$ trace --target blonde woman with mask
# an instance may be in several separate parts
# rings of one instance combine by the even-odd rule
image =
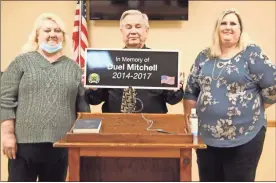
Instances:
[[[46,13],[38,17],[31,33],[28,41],[23,48],[23,52],[14,59],[3,74],[1,78],[1,125],[3,153],[9,158],[8,165],[8,181],[17,182],[27,181],[32,182],[37,180],[42,181],[65,181],[68,163],[68,154],[67,149],[59,148],[53,148],[53,143],[57,141],[65,135],[69,130],[77,116],[77,112],[90,112],[89,106],[86,102],[84,96],[85,90],[81,82],[82,71],[78,65],[71,59],[64,55],[63,51],[66,41],[66,34],[64,24],[60,18],[54,14]]]
[[[257,167],[262,151],[266,132],[267,122],[265,115],[265,109],[276,102],[276,67],[263,52],[258,45],[250,43],[245,36],[244,29],[241,17],[236,10],[225,10],[217,20],[213,34],[213,44],[208,48],[200,52],[193,65],[187,83],[184,96],[184,114],[186,117],[186,126],[188,126],[188,120],[191,108],[196,108],[199,119],[199,135],[207,145],[207,149],[196,150],[200,181],[212,181],[229,182],[233,181],[244,182],[250,182],[254,181]]]

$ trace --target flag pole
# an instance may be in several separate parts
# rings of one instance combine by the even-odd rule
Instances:
[[[81,67],[81,58],[80,60],[81,56],[81,35],[82,31],[81,33],[82,19],[82,0],[78,0],[80,1],[79,6],[80,6],[79,9],[80,10],[79,13],[79,37],[78,42],[79,40],[78,46],[79,44],[78,49],[78,62]]]

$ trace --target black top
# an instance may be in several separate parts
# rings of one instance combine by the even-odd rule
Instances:
[[[166,113],[168,112],[167,108],[166,103],[173,105],[181,101],[183,97],[183,88],[177,91],[163,90],[156,90],[136,89],[136,98],[139,98],[143,103],[143,108],[142,113]],[[86,94],[88,102],[92,105],[97,105],[103,102],[102,109],[102,113],[121,113],[121,104],[123,92],[123,89],[100,88],[96,90],[86,90]],[[136,110],[139,110],[141,108],[141,104],[138,101],[136,105]],[[151,49],[145,46],[141,49]]]

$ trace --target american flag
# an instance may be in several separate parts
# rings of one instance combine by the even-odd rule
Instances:
[[[74,53],[73,57],[74,59],[80,66],[82,68],[84,67],[85,51],[85,50],[88,46],[88,33],[86,15],[86,0],[78,0],[77,3],[75,14],[74,26],[72,38],[73,40],[73,45]]]
[[[174,85],[175,83],[175,77],[171,77],[166,75],[162,75],[161,78],[161,84],[163,84]]]

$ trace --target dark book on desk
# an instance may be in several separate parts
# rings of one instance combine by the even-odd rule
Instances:
[[[75,124],[73,129],[73,133],[99,133],[102,125],[102,120],[100,119],[78,119]]]

